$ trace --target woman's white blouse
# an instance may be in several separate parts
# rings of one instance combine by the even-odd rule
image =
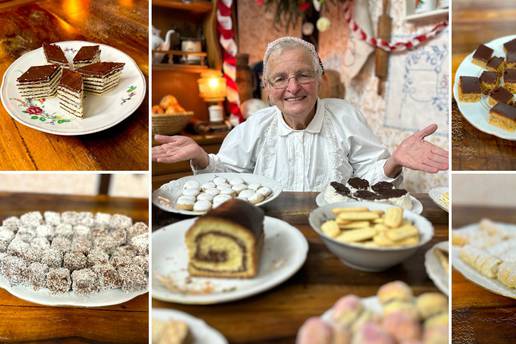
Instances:
[[[271,178],[282,184],[285,191],[322,191],[332,181],[345,182],[352,176],[368,179],[372,184],[382,180],[391,181],[395,180],[386,176],[383,168],[389,153],[372,132],[360,112],[347,102],[341,99],[318,99],[316,114],[305,130],[292,130],[285,122],[279,109],[275,106],[259,110],[243,123],[235,127],[224,140],[218,154],[209,154],[209,164],[204,170],[197,170],[192,166],[194,173],[223,172],[253,173]]]

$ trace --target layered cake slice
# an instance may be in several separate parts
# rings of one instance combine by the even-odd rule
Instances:
[[[58,100],[59,98],[60,108],[68,114],[79,117],[83,117],[83,84],[82,77],[80,73],[64,69],[62,77],[58,87],[57,94]]]
[[[515,93],[516,93],[516,69],[506,69],[504,73],[504,85],[510,92]]]
[[[27,71],[17,78],[17,88],[22,98],[39,98],[53,96],[56,92],[62,71],[58,64],[50,64],[52,65],[34,66],[30,67]]]
[[[509,131],[516,131],[516,108],[510,105],[503,103],[499,103],[489,110],[489,123],[496,126]]]
[[[191,228],[187,231],[185,240],[189,256],[188,271],[191,276],[230,278],[251,278],[257,275],[259,269],[264,237],[263,223],[264,215],[262,210],[245,201],[237,199],[232,199],[209,211],[206,215],[199,217]]]
[[[85,91],[102,94],[112,89],[118,85],[124,65],[124,63],[108,62],[99,62],[78,69],[77,71],[83,76],[84,87]]]
[[[504,50],[504,51],[506,54],[510,51],[512,51],[516,50],[516,38],[512,40],[503,44]]]
[[[512,51],[508,51],[506,57],[506,67],[509,68],[513,69],[516,68],[516,50],[510,50]]]
[[[498,86],[499,80],[498,73],[493,71],[485,71],[480,75],[481,90],[486,94],[488,93]]]
[[[62,66],[68,66],[69,63],[62,50],[58,45],[43,43],[43,51],[48,63],[61,65]]]
[[[94,46],[82,46],[73,59],[73,65],[75,69],[79,68],[95,63],[100,62],[100,50],[98,45]]]
[[[513,97],[512,93],[503,87],[497,87],[489,93],[488,100],[488,104],[492,106],[496,105],[498,103],[504,103],[508,104],[512,101]]]
[[[496,72],[500,74],[504,72],[503,71],[505,67],[505,61],[503,57],[499,57],[493,56],[488,62],[486,66],[487,70]]]
[[[459,80],[459,85],[458,90],[459,96],[459,100],[463,102],[476,102],[480,101],[481,97],[481,87],[479,78],[475,77],[465,76],[461,76]]]
[[[481,67],[485,68],[488,62],[491,58],[494,50],[482,44],[477,48],[477,49],[473,55],[472,60],[473,63],[476,64]]]

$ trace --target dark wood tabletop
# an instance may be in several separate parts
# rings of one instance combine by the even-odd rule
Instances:
[[[453,0],[452,21],[453,25],[452,36],[452,62],[453,80],[455,80],[456,71],[464,58],[475,50],[479,45],[500,37],[516,34],[516,29],[514,25],[514,13],[516,9],[516,1],[458,0]],[[453,170],[516,170],[516,141],[505,140],[482,132],[471,125],[461,114],[454,100],[452,106],[452,164]]]
[[[462,344],[476,343],[481,344],[512,343],[516,342],[516,333],[514,325],[516,321],[516,300],[497,295],[469,281],[459,271],[453,270],[452,277],[452,292],[453,296],[452,307],[452,327],[453,343]],[[458,229],[468,224],[477,223],[483,218],[489,218],[494,221],[509,223],[516,223],[516,213],[513,208],[490,208],[475,206],[453,206],[453,229]]]
[[[0,288],[0,342],[77,343],[97,343],[101,342],[120,343],[148,343],[148,294],[142,295],[122,304],[112,306],[93,308],[51,307],[36,304],[19,299]],[[103,196],[74,196],[22,193],[0,193],[0,221],[9,216],[18,216],[29,211],[38,210],[42,212],[48,210],[61,212],[66,210],[116,213],[126,214],[136,221],[148,222],[148,199],[122,198]]]
[[[410,259],[384,272],[372,273],[355,270],[344,265],[329,251],[308,224],[308,213],[317,207],[315,201],[316,193],[303,193],[283,192],[278,198],[263,207],[267,215],[281,219],[291,224],[301,231],[309,242],[309,250],[307,260],[298,272],[280,286],[246,299],[229,303],[206,306],[184,305],[153,300],[153,308],[171,308],[183,311],[202,319],[222,333],[232,343],[293,343],[298,329],[307,318],[320,315],[334,304],[340,297],[350,293],[363,297],[374,296],[381,285],[394,280],[403,280],[411,286],[416,294],[437,289],[427,275],[424,266],[424,253],[438,242],[448,240],[448,213],[438,208],[426,194],[413,195],[423,203],[424,210],[422,215],[432,222],[435,232],[434,238]],[[153,230],[189,217],[187,217],[161,211],[157,207],[153,207]]]
[[[110,45],[126,53],[134,59],[144,74],[148,76],[148,1],[119,1],[113,0],[71,1],[61,0],[59,1],[38,1],[27,4],[23,1],[7,1],[0,6],[0,75],[3,75],[10,64],[24,53],[40,47],[43,43],[72,40],[82,40]],[[20,124],[10,117],[4,107],[0,105],[0,170],[148,170],[148,96],[144,101],[132,115],[112,128],[93,134],[78,136],[61,136],[44,133]]]

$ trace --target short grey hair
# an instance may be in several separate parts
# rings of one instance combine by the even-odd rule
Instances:
[[[267,48],[264,55],[263,62],[263,74],[264,78],[268,77],[268,62],[270,57],[273,53],[287,49],[301,48],[308,52],[312,59],[313,68],[315,73],[320,77],[323,73],[323,68],[322,63],[319,57],[313,44],[296,37],[286,36],[287,37],[282,37],[268,44]]]

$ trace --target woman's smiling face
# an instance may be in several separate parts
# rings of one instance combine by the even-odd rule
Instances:
[[[270,102],[278,107],[284,116],[301,120],[308,118],[314,113],[317,99],[319,82],[319,77],[314,70],[311,54],[302,48],[290,48],[272,54],[268,61],[266,83],[269,92]]]

